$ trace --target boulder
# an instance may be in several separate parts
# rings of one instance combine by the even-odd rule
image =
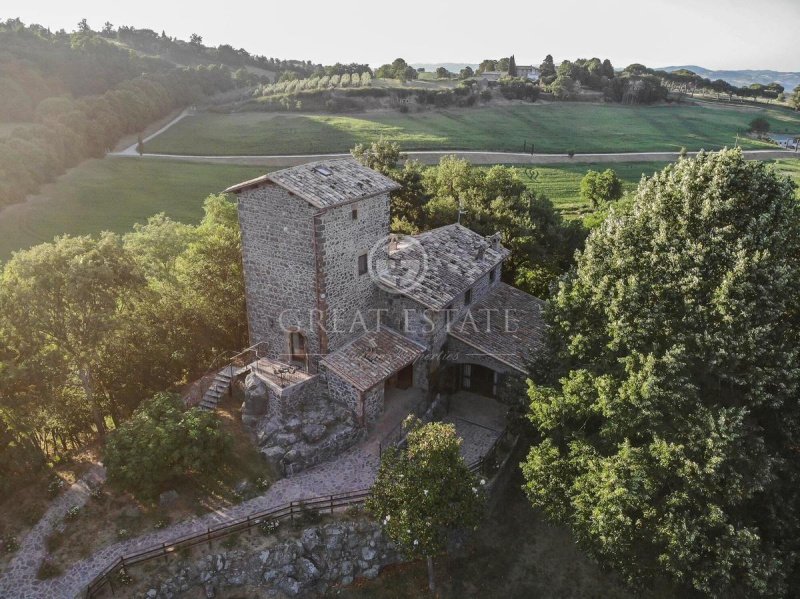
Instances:
[[[313,562],[306,558],[302,557],[297,560],[297,570],[301,579],[305,582],[314,581],[320,576],[319,570]]]
[[[290,596],[297,596],[301,590],[301,586],[299,582],[295,579],[291,577],[287,577],[286,579],[278,584],[279,588],[285,593]]]
[[[298,462],[302,459],[302,455],[299,451],[295,449],[291,449],[291,450],[287,452],[284,456],[284,461],[290,464]]]
[[[280,472],[282,467],[281,462],[286,452],[282,447],[274,446],[262,450],[262,454],[267,462],[276,470]]]
[[[284,447],[289,447],[294,444],[298,442],[299,438],[297,434],[293,432],[286,432],[275,435],[275,443]]]
[[[304,549],[308,552],[312,552],[323,543],[322,542],[319,532],[316,528],[310,528],[303,531],[301,538],[301,542]]]
[[[170,507],[176,503],[179,498],[178,492],[174,490],[169,490],[164,492],[159,495],[159,506],[163,508],[166,507]]]
[[[378,566],[374,566],[367,569],[362,572],[362,576],[368,579],[376,579],[379,574],[380,570]]]
[[[285,425],[286,430],[290,431],[295,433],[300,431],[302,427],[302,422],[298,417],[293,417],[288,420]]]
[[[236,494],[240,497],[246,496],[252,493],[253,489],[253,484],[248,480],[245,479],[240,481],[235,485],[234,490]]]
[[[306,442],[313,444],[321,440],[325,436],[326,428],[323,424],[307,424],[302,427],[302,435]]]
[[[376,552],[372,547],[363,547],[361,552],[362,558],[366,561],[370,561],[375,558]]]

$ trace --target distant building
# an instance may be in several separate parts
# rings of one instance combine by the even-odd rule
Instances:
[[[539,68],[531,65],[517,65],[516,68],[518,77],[527,79],[535,81],[539,79],[541,73]]]

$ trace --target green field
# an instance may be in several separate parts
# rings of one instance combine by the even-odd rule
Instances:
[[[50,240],[58,234],[94,234],[104,230],[126,232],[137,222],[144,222],[149,216],[163,211],[171,217],[184,222],[197,222],[202,216],[202,202],[207,195],[221,191],[231,184],[263,174],[267,170],[262,167],[188,163],[168,160],[127,158],[107,158],[102,160],[90,160],[71,170],[53,184],[45,186],[40,194],[24,204],[17,204],[0,211],[0,260],[8,259],[12,251]]]
[[[197,222],[202,216],[202,201],[208,194],[218,192],[231,184],[257,176],[269,170],[263,167],[195,163],[149,158],[108,158],[86,162],[44,188],[43,192],[27,203],[12,206],[0,211],[0,260],[8,258],[12,251],[50,240],[57,234],[94,234],[104,230],[126,232],[137,222],[144,222],[149,216],[162,211],[182,222]],[[643,174],[649,175],[663,167],[665,163],[649,162],[632,162],[611,164],[578,164],[539,166],[519,169],[520,175],[530,187],[547,195],[567,218],[576,218],[590,213],[589,207],[579,199],[580,180],[589,169],[602,170],[612,166],[624,181],[626,190],[633,190]],[[773,161],[779,171],[791,176],[800,184],[800,159]]]
[[[691,149],[714,149],[735,144],[737,132],[741,135],[755,116],[764,116],[769,120],[773,131],[800,132],[800,114],[784,109],[726,107],[707,104],[700,106],[630,106],[569,103],[515,105],[432,111],[405,114],[390,112],[346,116],[269,113],[201,114],[184,119],[146,145],[146,152],[199,155],[273,155],[336,152],[345,152],[360,142],[369,142],[381,136],[399,143],[404,150],[423,149],[446,149],[519,151],[533,143],[536,152],[563,153],[571,149],[577,152],[622,152]],[[746,148],[772,147],[764,143],[740,137],[740,144]]]

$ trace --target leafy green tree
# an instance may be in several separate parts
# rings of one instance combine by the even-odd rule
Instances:
[[[186,250],[176,261],[176,269],[185,308],[193,316],[198,349],[195,359],[197,364],[207,364],[214,356],[243,348],[247,345],[247,324],[241,252],[241,239],[236,204],[222,195],[212,195],[205,200],[204,207],[205,214],[201,223],[194,231]]]
[[[381,456],[381,464],[366,507],[383,525],[385,531],[406,556],[427,559],[430,592],[436,591],[432,557],[446,550],[448,534],[457,529],[470,529],[478,526],[484,507],[483,482],[471,473],[460,454],[461,439],[457,437],[454,425],[436,422],[425,425],[411,415],[403,424],[409,429],[405,451],[392,447]]]
[[[405,157],[401,154],[399,145],[395,142],[387,140],[382,136],[377,140],[368,145],[360,143],[351,149],[351,155],[359,162],[365,166],[378,171],[385,175],[389,175],[397,166],[398,162]]]
[[[750,121],[749,126],[749,131],[757,133],[767,133],[770,129],[770,125],[769,121],[765,118],[761,117],[757,117]]]
[[[596,209],[606,203],[618,200],[622,197],[623,191],[623,186],[621,180],[613,169],[607,169],[601,173],[590,169],[581,181],[580,188],[581,198],[590,204],[592,209]]]
[[[214,413],[195,408],[186,410],[177,397],[166,393],[161,393],[144,402],[132,417],[109,435],[104,453],[104,461],[110,482],[141,497],[152,498],[158,495],[165,485],[188,476],[212,472],[224,466],[225,459],[229,459],[232,446],[232,437],[221,428],[220,420]]]
[[[608,219],[590,235],[575,271],[566,276],[545,312],[552,331],[552,355],[537,372],[537,384],[530,383],[530,418],[543,437],[531,449],[523,468],[529,499],[556,521],[570,526],[581,545],[594,557],[618,569],[633,582],[665,574],[707,596],[790,596],[797,587],[798,551],[796,541],[800,532],[800,463],[795,452],[800,443],[800,215],[793,184],[762,163],[746,161],[739,149],[679,160],[640,184],[631,209]]]
[[[118,236],[105,232],[98,240],[87,237],[59,237],[53,243],[43,244],[15,254],[3,269],[0,290],[0,308],[19,351],[30,355],[41,354],[55,349],[63,356],[69,369],[79,380],[86,404],[90,407],[98,434],[104,435],[106,430],[102,395],[97,387],[97,375],[102,366],[108,341],[119,329],[125,307],[144,286],[144,278],[129,253],[125,251]]]
[[[478,65],[477,73],[479,74],[489,71],[487,72],[497,71],[497,61],[490,59],[485,59]]]
[[[540,65],[540,81],[544,84],[549,85],[556,79],[556,70],[552,55],[548,54]]]
[[[475,74],[473,70],[470,66],[467,66],[460,70],[459,74],[459,78],[462,80],[468,79],[474,76]]]
[[[435,72],[436,73],[436,77],[440,79],[449,79],[451,75],[451,73],[444,67],[438,67]]]
[[[796,110],[800,110],[800,84],[794,88],[792,95],[790,99],[790,103],[794,108]]]

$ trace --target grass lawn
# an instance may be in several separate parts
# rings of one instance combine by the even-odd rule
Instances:
[[[786,109],[714,106],[631,106],[570,103],[522,104],[401,114],[397,112],[369,113],[348,116],[271,113],[201,114],[186,118],[147,144],[146,151],[156,153],[218,155],[273,155],[347,151],[359,142],[370,142],[381,136],[399,143],[404,150],[425,149],[446,149],[522,151],[524,142],[539,152],[562,153],[572,149],[578,152],[617,152],[717,148],[734,145],[737,133],[743,135],[753,117],[765,116],[775,132],[800,132],[800,115]],[[741,146],[749,148],[772,148],[763,142],[740,137]]]
[[[263,174],[267,169],[263,167],[189,163],[157,159],[107,158],[102,160],[90,160],[71,170],[52,184],[45,186],[39,194],[26,203],[13,205],[0,211],[0,260],[7,259],[13,251],[51,240],[59,234],[95,234],[103,230],[126,232],[137,222],[145,222],[147,218],[159,212],[164,212],[174,219],[189,223],[198,222],[202,216],[202,202],[209,194],[218,192],[230,185]]]
[[[543,193],[549,198],[565,218],[585,217],[592,213],[590,206],[580,198],[580,181],[589,169],[601,171],[612,167],[623,181],[623,187],[626,192],[635,190],[642,176],[651,176],[669,163],[663,162],[626,162],[610,164],[584,164],[535,166],[519,169],[522,178],[530,188]],[[798,185],[798,196],[800,200],[800,157],[796,159],[785,159],[768,161],[779,173],[793,178]]]

